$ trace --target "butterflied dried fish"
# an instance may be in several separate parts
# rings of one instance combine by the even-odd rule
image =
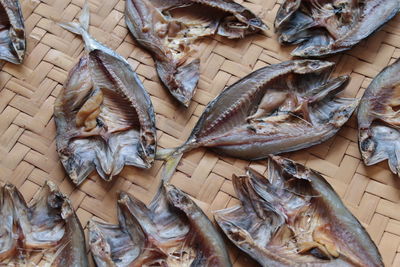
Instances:
[[[359,146],[362,157],[366,165],[372,165],[382,161],[388,159],[389,167],[393,173],[400,175],[400,115],[399,111],[400,101],[400,60],[397,60],[395,63],[385,68],[371,83],[367,89],[361,101],[358,111],[359,141]]]
[[[276,266],[356,266],[373,267],[384,266],[377,248],[363,227],[344,205],[337,194],[322,176],[314,171],[292,161],[281,157],[274,156],[269,159],[268,170],[268,179],[250,168],[245,176],[233,176],[233,183],[241,205],[215,212],[215,219],[224,232],[233,243],[256,260],[263,266],[271,267]]]
[[[57,186],[51,182],[47,182],[36,199],[31,205],[27,205],[20,192],[13,185],[9,184],[2,187],[0,191],[0,262],[6,266],[38,266],[30,260],[31,256],[43,255],[40,266],[58,266],[62,267],[67,266],[86,267],[88,264],[85,248],[85,240],[82,227],[69,201],[66,196],[59,192]]]
[[[165,176],[170,177],[182,153],[201,146],[210,147],[223,154],[244,159],[253,160],[265,158],[270,154],[275,154],[297,150],[321,143],[334,135],[349,118],[356,106],[358,101],[354,99],[337,97],[335,95],[345,88],[349,77],[345,76],[329,79],[334,66],[331,62],[311,60],[295,60],[269,66],[260,69],[250,74],[223,91],[219,96],[209,103],[185,144],[178,148],[159,151],[157,157],[161,159],[168,159]]]
[[[0,0],[0,60],[3,60],[18,64],[22,62],[24,57],[26,43],[25,38],[25,34],[24,23],[20,5],[18,0]]]
[[[120,193],[118,203],[118,215],[119,225],[113,225],[91,221],[89,225],[89,242],[92,254],[98,266],[193,266],[219,266],[230,267],[231,263],[222,238],[209,219],[195,203],[183,192],[171,185],[162,185],[148,208],[142,202],[126,193]]]
[[[156,64],[156,69],[161,80],[175,98],[187,107],[194,93],[199,77],[199,59],[186,64],[187,59],[192,51],[191,44],[199,37],[216,34],[232,38],[239,38],[266,28],[263,22],[249,10],[231,0],[126,0],[126,22],[128,27],[137,41],[152,54]]]
[[[109,180],[120,172],[125,165],[131,165],[143,168],[148,168],[153,164],[156,147],[156,140],[155,117],[153,107],[149,97],[137,75],[124,58],[92,38],[87,31],[89,23],[89,10],[86,3],[80,19],[81,24],[75,23],[61,24],[65,28],[82,36],[85,43],[85,54],[71,71],[64,89],[60,94],[55,104],[54,114],[57,127],[57,149],[62,162],[69,176],[76,184],[80,184],[95,168],[103,179]]]
[[[349,49],[376,31],[396,15],[400,8],[400,2],[397,0],[367,0],[363,1],[341,0],[285,0],[278,12],[275,21],[275,27],[279,35],[279,42],[286,44],[300,44],[291,54],[295,56],[308,57],[315,57],[324,56]]]

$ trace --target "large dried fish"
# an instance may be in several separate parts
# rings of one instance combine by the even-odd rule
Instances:
[[[64,89],[57,98],[54,112],[57,129],[57,149],[62,162],[68,174],[75,184],[80,184],[95,168],[102,178],[109,180],[120,172],[125,165],[131,165],[143,168],[148,168],[153,164],[156,147],[156,140],[155,117],[153,107],[149,97],[137,75],[132,69],[127,61],[115,52],[93,39],[87,32],[89,21],[89,10],[86,3],[80,18],[81,25],[76,23],[61,24],[64,28],[81,35],[85,43],[85,53],[76,66],[71,70]]]
[[[241,205],[215,212],[215,219],[230,240],[237,246],[256,260],[263,266],[273,267],[294,266],[345,266],[384,267],[382,260],[377,248],[363,227],[344,205],[337,194],[322,176],[314,171],[292,161],[280,157],[274,156],[269,159],[268,179],[251,169],[247,169],[247,175],[238,177],[233,175],[233,183]]]
[[[300,44],[291,54],[295,56],[308,57],[315,57],[324,56],[349,49],[376,31],[396,15],[400,8],[400,2],[396,0],[313,0],[309,1],[305,0],[285,0],[278,12],[275,21],[275,27],[279,35],[279,42],[286,44]]]
[[[218,152],[226,155],[249,160],[265,158],[270,154],[275,154],[297,150],[321,143],[334,135],[349,118],[354,110],[358,101],[354,99],[337,97],[335,95],[345,88],[349,77],[345,76],[329,79],[335,63],[313,60],[296,60],[273,65],[262,68],[250,74],[223,91],[219,96],[209,103],[185,144],[178,148],[159,151],[157,157],[161,159],[168,159],[165,176],[170,176],[182,153],[201,146],[210,147]]]
[[[359,145],[362,157],[366,165],[372,165],[382,161],[388,159],[389,167],[393,173],[400,175],[400,115],[399,111],[400,101],[400,60],[397,60],[395,63],[385,68],[371,83],[367,89],[361,101],[358,111]]]
[[[190,46],[199,37],[216,34],[232,38],[239,38],[266,28],[263,22],[249,10],[231,0],[126,0],[126,23],[136,40],[153,55],[156,65],[156,69],[161,80],[175,98],[187,107],[195,91],[199,76],[199,60],[195,60],[187,64],[185,64],[192,50]]]
[[[25,34],[24,23],[20,5],[18,0],[0,0],[0,61],[3,60],[18,64],[22,62],[24,57],[26,44],[25,38]]]
[[[42,260],[40,266],[69,266],[84,267],[88,266],[87,255],[85,249],[85,240],[83,230],[79,221],[69,201],[66,196],[59,192],[57,186],[51,182],[47,182],[36,199],[31,205],[27,205],[20,192],[12,184],[7,184],[0,189],[0,258],[1,266],[38,266],[30,260],[34,255],[36,259]],[[43,255],[42,259],[36,256],[39,254]]]
[[[118,215],[119,225],[113,225],[91,221],[89,225],[89,242],[92,254],[98,266],[113,266],[117,267],[132,266],[218,266],[230,267],[231,263],[222,238],[209,219],[195,203],[183,192],[171,185],[162,185],[148,208],[142,202],[126,193],[120,193],[118,204]]]

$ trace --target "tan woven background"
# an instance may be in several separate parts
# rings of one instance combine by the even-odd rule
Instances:
[[[83,44],[80,38],[61,29],[54,21],[70,21],[79,15],[84,0],[21,0],[28,38],[27,60],[20,66],[6,64],[0,74],[0,181],[12,183],[19,187],[26,199],[30,200],[47,178],[60,185],[62,191],[69,195],[83,225],[93,216],[114,223],[116,218],[115,200],[117,190],[126,190],[147,203],[151,200],[159,184],[162,162],[157,162],[153,168],[145,171],[128,167],[110,183],[103,182],[97,175],[93,175],[77,189],[70,183],[58,159],[55,147],[55,126],[53,118],[53,104],[67,76],[68,72],[77,61],[83,50]],[[198,54],[201,59],[201,76],[197,92],[192,103],[188,109],[179,106],[160,85],[149,54],[137,47],[124,25],[124,0],[90,0],[91,17],[90,32],[98,40],[109,46],[128,59],[134,69],[143,80],[146,89],[150,92],[157,116],[158,139],[160,147],[173,147],[180,144],[186,139],[206,104],[218,94],[223,88],[257,68],[289,59],[289,48],[280,48],[272,29],[264,35],[259,34],[242,40],[232,41],[220,38],[207,38],[199,42]],[[353,117],[334,138],[323,144],[304,151],[288,154],[292,158],[323,173],[339,194],[349,208],[364,225],[378,246],[387,266],[400,266],[400,180],[389,171],[386,163],[366,168],[361,161],[357,145],[356,121]],[[172,180],[174,184],[195,198],[204,210],[210,215],[212,210],[220,209],[237,203],[231,181],[231,173],[241,173],[248,162],[220,156],[199,148],[185,156]],[[346,54],[337,56],[332,59],[338,61],[337,72],[351,74],[352,80],[345,92],[345,96],[360,97],[374,76],[385,66],[400,56],[400,16],[394,20],[368,40]],[[265,22],[272,28],[272,23],[279,6],[275,0],[249,0],[242,3],[264,18]],[[258,266],[231,245],[231,254],[236,266]],[[261,171],[265,171],[265,161],[250,164]]]

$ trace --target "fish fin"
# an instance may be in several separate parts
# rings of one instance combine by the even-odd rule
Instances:
[[[356,108],[359,102],[359,99],[351,98],[347,98],[337,97],[331,100],[325,99],[317,104],[310,106],[310,116],[313,124],[318,123],[324,123],[329,122],[337,127],[341,127],[349,118]]]
[[[68,22],[64,23],[58,23],[58,25],[67,30],[78,35],[81,35],[82,33],[81,25],[79,23],[73,22]]]
[[[333,42],[333,38],[327,33],[319,29],[313,31],[314,35],[310,37],[295,49],[291,53],[292,56],[305,57],[318,57],[325,56],[330,54],[335,53],[349,49],[351,47],[344,47],[333,51],[329,49]]]
[[[90,14],[89,8],[88,1],[86,0],[82,9],[81,14],[79,18],[79,23],[77,22],[62,22],[58,23],[61,27],[69,31],[79,35],[83,35],[83,32],[88,31],[89,28]]]
[[[151,213],[144,203],[132,196],[125,192],[120,192],[118,202],[118,218],[121,228],[129,234],[131,238],[135,243],[140,242],[144,239],[144,235],[150,234],[154,234],[156,231],[156,227],[153,222],[151,217]]]
[[[201,60],[197,59],[190,62],[190,63],[180,67],[177,69],[177,73],[175,78],[177,81],[181,86],[183,96],[182,100],[178,98],[178,100],[182,102],[186,107],[189,105],[190,101],[195,93],[197,84],[199,79],[199,69],[200,61]]]
[[[90,14],[89,5],[87,0],[85,0],[85,2],[82,8],[81,14],[79,18],[79,22],[82,28],[86,31],[88,31],[89,27],[90,18]]]
[[[309,103],[313,103],[318,102],[322,100],[326,97],[329,96],[333,96],[344,90],[350,79],[350,76],[346,75],[344,75],[333,79],[332,79],[326,83],[308,92],[308,94],[312,94],[311,95],[309,99]]]
[[[195,93],[197,84],[199,79],[199,68],[200,60],[196,59],[186,65],[178,66],[169,60],[165,61],[156,61],[156,69],[159,76],[164,85],[168,88],[172,95],[181,103],[188,108],[190,101]]]
[[[168,148],[164,149],[159,149],[157,150],[155,158],[158,160],[166,160],[170,157],[176,152],[177,152],[177,148]]]
[[[183,155],[182,151],[181,151],[185,146],[181,147],[175,148],[162,149],[157,151],[156,155],[156,159],[161,160],[165,160],[166,162],[163,168],[162,172],[162,176],[161,176],[164,182],[168,182],[174,173],[179,162]]]
[[[279,35],[278,41],[283,44],[297,44],[309,39],[312,35],[312,30],[316,25],[315,21],[310,17],[302,13],[296,13],[295,14],[291,14],[283,20],[286,20],[292,18],[293,22],[289,21],[281,22],[275,21],[275,25],[276,24],[280,25],[276,28]]]
[[[306,101],[302,102],[298,108],[293,112],[302,115],[303,119],[311,124],[312,124],[310,117],[310,113],[308,105],[310,104],[317,103],[327,98],[331,98],[340,92],[344,90],[349,81],[350,76],[344,75],[328,81],[328,82],[306,92],[305,95]]]
[[[399,149],[396,149],[389,159],[388,161],[389,167],[391,171],[399,176],[400,176],[400,154]]]
[[[183,155],[182,153],[174,155],[173,155],[167,159],[167,160],[162,171],[162,178],[164,182],[168,182],[171,178],[175,171],[177,166],[181,159]]]

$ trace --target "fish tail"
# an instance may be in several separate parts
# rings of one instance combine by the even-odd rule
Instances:
[[[83,35],[83,33],[88,31],[89,27],[90,15],[88,1],[86,0],[83,7],[79,19],[79,23],[75,22],[69,22],[59,23],[60,26],[65,29],[78,35]]]

